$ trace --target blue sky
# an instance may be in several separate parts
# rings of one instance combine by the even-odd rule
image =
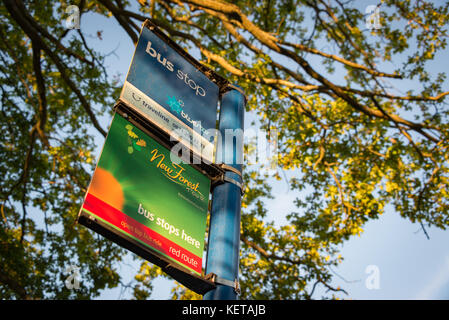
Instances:
[[[414,224],[400,217],[391,207],[387,207],[386,212],[380,219],[368,222],[364,228],[364,233],[359,237],[355,236],[344,244],[341,250],[344,261],[335,271],[333,286],[342,286],[350,295],[338,295],[342,298],[359,299],[449,299],[449,232],[433,228],[427,228],[431,240],[425,237],[418,224]],[[107,67],[111,74],[120,73],[122,82],[128,70],[135,47],[127,35],[113,18],[108,19],[87,13],[82,19],[81,27],[85,33],[90,34],[89,43],[102,52],[111,53],[107,59]],[[284,216],[294,209],[293,200],[299,196],[297,192],[289,191],[284,181],[273,181],[276,198],[267,202],[269,219],[276,217],[278,222],[283,222],[278,216]],[[124,283],[130,282],[139,268],[139,261],[133,261],[130,256],[119,268]],[[155,281],[152,299],[168,299],[173,282],[161,279]],[[380,278],[380,289],[369,290],[365,283],[369,275],[365,271],[370,264],[378,267]],[[105,290],[99,299],[132,298],[129,291],[120,296],[120,288],[110,290]],[[92,129],[92,134],[96,137],[98,155],[104,142],[103,138]],[[110,121],[109,117],[103,117],[101,121],[103,128],[107,127]],[[439,58],[432,66],[436,70],[443,57]],[[96,31],[103,31],[101,42],[96,36]],[[377,4],[377,1],[363,1],[362,5]],[[294,172],[285,172],[288,177],[293,176]],[[316,297],[325,292],[321,288]]]
[[[388,205],[385,213],[377,220],[373,220],[367,223],[361,236],[354,236],[341,247],[341,254],[344,259],[338,268],[331,269],[335,272],[332,285],[335,287],[340,286],[350,294],[338,294],[339,298],[354,299],[449,299],[449,232],[434,228],[426,228],[431,240],[426,238],[419,224],[414,224],[403,218]],[[269,218],[273,218],[278,214],[294,211],[295,207],[292,202],[299,194],[288,190],[286,182],[275,182],[273,189],[279,191],[277,198],[268,203]],[[365,283],[370,274],[366,273],[366,268],[371,265],[378,266],[380,278],[379,289],[368,289]],[[325,293],[322,288],[316,291],[316,298]],[[292,173],[286,171],[287,177],[291,177]]]

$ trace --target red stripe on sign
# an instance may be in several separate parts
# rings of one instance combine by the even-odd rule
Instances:
[[[118,228],[124,232],[136,238],[160,252],[165,254],[176,261],[189,268],[199,273],[202,271],[202,259],[151,229],[113,207],[93,195],[88,193],[82,208],[87,210]]]

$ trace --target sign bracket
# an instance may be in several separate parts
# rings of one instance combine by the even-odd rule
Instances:
[[[225,171],[230,171],[236,174],[241,178],[242,178],[242,174],[241,171],[231,166],[227,165],[223,163],[218,165],[220,166],[219,167]]]
[[[216,187],[216,186],[225,182],[227,182],[236,185],[240,190],[242,196],[244,193],[244,188],[243,183],[240,182],[226,175],[226,172],[231,172],[239,176],[241,181],[243,180],[241,171],[231,166],[230,166],[223,163],[218,165],[223,171],[223,173],[219,176],[214,179],[212,179],[212,189]]]
[[[219,277],[215,274],[214,273],[210,273],[205,276],[205,279],[210,280],[214,283],[217,284],[227,286],[233,288],[236,294],[239,295],[240,295],[241,292],[239,283],[238,279],[236,279],[233,281],[229,280]]]
[[[222,175],[212,181],[212,189],[216,187],[216,186],[225,183],[223,182],[227,182],[233,184],[239,188],[242,196],[244,193],[244,188],[243,184],[234,179],[227,176],[225,175],[227,174],[222,174]]]

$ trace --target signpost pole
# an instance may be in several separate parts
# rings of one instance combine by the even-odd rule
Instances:
[[[211,273],[215,274],[217,287],[204,295],[203,300],[236,300],[238,295],[238,279],[239,257],[240,229],[241,194],[242,176],[233,171],[242,172],[243,154],[243,128],[245,104],[245,97],[240,90],[233,89],[223,94],[221,101],[221,108],[219,122],[221,141],[218,141],[216,158],[218,163],[222,163],[235,169],[228,168],[225,173],[224,183],[218,185],[213,189],[210,222],[206,268],[206,275]],[[232,139],[232,133],[236,138]]]

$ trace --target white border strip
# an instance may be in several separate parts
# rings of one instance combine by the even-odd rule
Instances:
[[[135,110],[140,114],[162,129],[170,135],[172,135],[174,131],[181,136],[179,141],[209,162],[214,162],[214,143],[210,142],[194,130],[173,115],[163,107],[129,82],[125,81],[120,97],[120,99]]]

